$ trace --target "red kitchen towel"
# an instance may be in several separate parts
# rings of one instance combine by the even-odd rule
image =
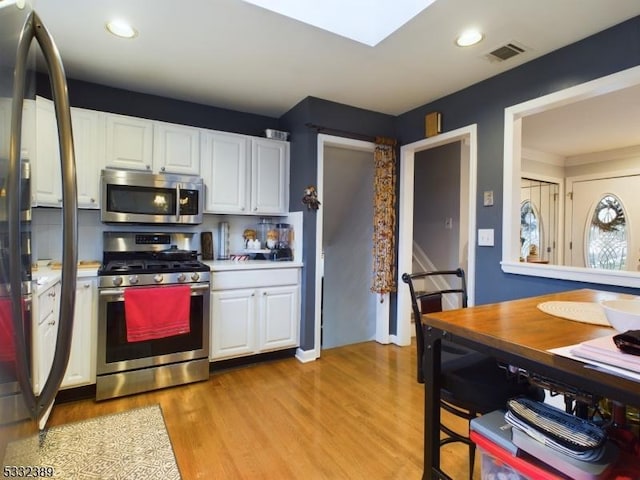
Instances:
[[[0,362],[11,362],[15,360],[15,344],[13,332],[14,330],[12,316],[12,303],[10,298],[2,298],[0,301]]]
[[[124,291],[125,318],[127,333],[127,341],[136,342],[164,338],[189,333],[190,329],[190,286],[174,286],[176,287],[129,288]]]

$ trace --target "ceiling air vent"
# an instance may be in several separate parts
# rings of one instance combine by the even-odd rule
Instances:
[[[525,48],[513,42],[510,42],[495,49],[487,54],[486,57],[491,61],[504,61],[508,59],[523,53],[526,51]]]

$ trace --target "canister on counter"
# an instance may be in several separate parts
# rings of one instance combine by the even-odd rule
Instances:
[[[202,260],[213,260],[213,240],[211,232],[201,232],[200,236],[201,242]]]
[[[226,220],[218,223],[218,253],[217,260],[227,260],[230,258],[229,237],[229,224]]]

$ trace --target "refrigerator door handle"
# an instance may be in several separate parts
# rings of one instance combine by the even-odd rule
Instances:
[[[22,322],[21,277],[21,255],[12,255],[10,261],[11,290],[17,361],[17,376],[26,404],[34,419],[39,419],[48,409],[58,392],[68,364],[72,337],[77,269],[77,185],[69,99],[65,75],[59,52],[49,32],[37,14],[33,10],[25,21],[18,46],[14,79],[9,160],[8,228],[11,251],[18,252],[20,247],[20,211],[19,190],[21,170],[20,163],[22,116],[26,79],[27,58],[32,39],[36,39],[45,58],[51,82],[58,129],[62,178],[63,218],[63,239],[60,314],[55,353],[49,376],[39,396],[35,396],[30,379],[28,352]]]

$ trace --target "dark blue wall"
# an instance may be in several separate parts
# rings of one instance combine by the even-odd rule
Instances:
[[[355,134],[327,133],[356,138],[360,135],[395,137],[404,145],[424,138],[424,116],[431,111],[441,111],[443,133],[475,123],[478,127],[477,228],[494,228],[496,243],[494,248],[476,248],[476,303],[484,303],[563,290],[594,286],[590,284],[506,274],[501,271],[502,204],[504,111],[506,107],[640,64],[640,16],[610,29],[448,96],[395,117],[312,97],[304,99],[279,119],[202,105],[72,80],[68,84],[71,104],[75,106],[206,128],[261,136],[265,128],[279,128],[291,132],[291,166],[290,207],[292,211],[304,209],[304,233],[302,297],[301,347],[305,351],[314,347],[315,260],[316,212],[306,210],[300,202],[305,186],[317,184],[317,131],[306,126],[310,123]],[[50,98],[49,80],[41,76],[36,84],[38,94]],[[494,190],[494,208],[484,208],[480,198],[484,190]],[[604,289],[637,292],[631,289],[599,286]],[[395,319],[391,319],[390,332],[395,333]],[[392,295],[391,312],[395,312],[395,295]]]
[[[216,130],[232,132],[263,137],[264,130],[268,128],[279,128],[279,119],[193,103],[105,86],[76,80],[68,79],[69,100],[72,106],[77,107],[150,119]],[[39,75],[37,82],[37,94],[52,99],[49,81],[46,76]]]
[[[478,135],[477,228],[494,228],[496,243],[494,248],[476,247],[476,304],[487,303],[501,300],[584,287],[594,287],[594,285],[542,278],[506,274],[501,271],[502,244],[503,157],[504,111],[506,107],[635,66],[640,65],[640,16],[619,25],[441,99],[408,112],[397,118],[397,131],[403,145],[423,139],[424,115],[432,110],[442,112],[443,131],[449,131],[472,124],[478,124]],[[490,208],[482,207],[482,192],[488,190],[494,191],[494,206]],[[633,290],[604,286],[598,287],[604,289],[635,292]]]
[[[285,130],[291,132],[291,171],[290,210],[297,211],[305,187],[309,185],[317,185],[317,130],[307,127],[307,123],[352,133],[352,134],[328,131],[326,133],[339,136],[364,139],[360,136],[382,136],[395,137],[395,117],[308,96],[281,118],[281,127]],[[302,274],[302,314],[300,346],[304,351],[314,349],[315,268],[316,242],[316,212],[305,210],[303,221],[304,246],[303,253],[304,268]]]

